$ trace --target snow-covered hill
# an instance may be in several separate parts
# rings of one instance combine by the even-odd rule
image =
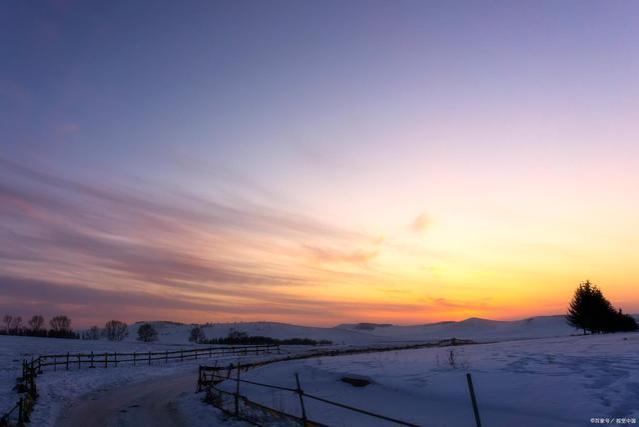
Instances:
[[[207,338],[216,338],[225,337],[232,331],[243,332],[252,336],[265,336],[279,339],[302,338],[331,341],[335,344],[353,344],[357,345],[390,342],[426,341],[453,338],[469,339],[477,341],[497,341],[510,339],[540,338],[572,335],[580,332],[566,324],[564,316],[540,316],[516,321],[500,321],[472,318],[457,322],[442,322],[430,324],[406,326],[367,323],[363,324],[343,324],[336,327],[312,327],[273,322],[253,322],[219,323],[202,325]],[[170,322],[155,321],[151,322],[158,332],[158,343],[184,345],[188,343],[189,332],[195,325]],[[145,322],[139,322],[129,326],[128,341],[136,339],[138,326]]]
[[[357,331],[345,329],[302,326],[273,322],[238,322],[236,323],[221,323],[201,325],[207,338],[223,338],[233,331],[243,332],[250,336],[264,336],[279,339],[304,338],[316,340],[328,340],[336,344],[365,344],[379,342],[379,337]],[[148,323],[152,323],[158,332],[158,342],[164,343],[181,344],[188,343],[189,332],[196,324],[180,324],[172,322],[153,321]],[[138,322],[129,326],[129,335],[126,340],[135,340],[137,336],[137,329],[143,322]]]
[[[497,341],[507,339],[536,338],[563,336],[580,333],[566,323],[564,316],[558,315],[556,316],[541,316],[515,321],[500,321],[476,318],[471,318],[457,322],[442,322],[429,324],[408,326],[396,326],[380,325],[371,329],[371,324],[365,324],[362,330],[362,324],[347,324],[338,326],[341,330],[360,331],[382,339],[398,341],[418,341],[438,339],[455,338],[471,339],[477,341]]]

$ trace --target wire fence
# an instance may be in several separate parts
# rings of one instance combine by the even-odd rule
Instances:
[[[331,400],[305,392],[301,386],[299,376],[295,374],[296,388],[287,387],[248,380],[240,378],[241,372],[246,371],[256,365],[230,365],[226,367],[200,367],[198,386],[198,390],[206,389],[205,401],[215,406],[226,413],[247,421],[260,425],[267,423],[271,425],[279,425],[324,426],[324,424],[310,419],[307,415],[305,402],[309,399],[317,402],[388,422],[397,425],[419,427],[416,424]],[[274,408],[251,400],[246,396],[240,393],[240,384],[245,384],[267,389],[277,390],[292,393],[298,397],[299,403],[299,416],[283,410]],[[235,386],[233,392],[220,388],[219,384],[231,381]]]
[[[240,356],[256,355],[270,353],[280,353],[280,346],[272,343],[267,345],[219,346],[200,348],[153,352],[134,352],[74,353],[41,355],[28,361],[24,360],[22,364],[22,376],[18,378],[17,392],[22,395],[16,404],[0,417],[0,427],[23,426],[29,421],[29,417],[38,396],[36,381],[37,376],[47,369],[55,371],[59,369],[106,368],[124,365],[136,367],[141,366],[148,366],[177,361],[181,362],[196,360],[207,357]]]
[[[324,426],[324,424],[308,418],[305,402],[311,401],[349,411],[371,419],[373,418],[397,425],[410,426],[420,426],[413,423],[338,402],[304,392],[300,383],[299,376],[295,374],[296,388],[285,387],[277,385],[262,383],[241,378],[241,372],[273,363],[317,357],[325,357],[349,355],[364,353],[436,347],[448,347],[452,346],[476,344],[472,341],[452,338],[435,342],[416,344],[387,346],[382,348],[352,348],[323,350],[318,352],[287,355],[283,357],[243,364],[224,366],[200,366],[198,374],[198,391],[206,390],[205,401],[215,406],[224,412],[230,415],[258,425],[289,426],[302,426],[307,427]],[[293,393],[298,396],[299,406],[299,411],[287,411],[253,401],[246,396],[240,393],[240,383],[266,389],[277,390],[287,393]],[[468,390],[473,410],[476,426],[482,427],[471,375],[467,373]],[[235,384],[234,391],[225,390],[219,385],[229,381]],[[298,415],[290,412],[298,412]]]

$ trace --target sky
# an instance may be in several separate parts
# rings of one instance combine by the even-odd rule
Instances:
[[[631,1],[255,1],[55,1],[42,2],[7,0],[0,9],[0,312],[20,316],[68,314],[76,326],[101,324],[108,319],[213,322],[266,320],[326,326],[355,321],[407,324],[481,317],[504,320],[564,313],[576,286],[587,278],[599,285],[615,306],[639,313],[639,3]]]

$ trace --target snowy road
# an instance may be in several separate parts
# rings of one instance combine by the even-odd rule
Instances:
[[[196,374],[179,373],[131,384],[127,386],[106,391],[88,394],[71,406],[56,422],[55,427],[84,427],[88,426],[105,427],[123,426],[150,427],[177,427],[187,425],[182,418],[175,402],[181,394],[194,391]]]

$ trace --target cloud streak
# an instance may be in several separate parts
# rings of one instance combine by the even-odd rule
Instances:
[[[3,292],[32,304],[45,301],[77,308],[93,304],[136,308],[218,313],[226,315],[254,315],[261,312],[264,316],[309,315],[330,312],[340,306],[334,301],[319,301],[309,296],[313,288],[324,285],[328,281],[346,283],[369,273],[363,271],[338,272],[330,268],[330,264],[364,265],[377,255],[377,249],[367,247],[371,241],[366,235],[326,224],[309,217],[240,201],[232,206],[188,194],[175,193],[159,198],[152,191],[128,188],[112,188],[74,181],[0,159],[0,202],[0,235],[7,244],[0,251]],[[61,286],[55,283],[84,283]],[[306,242],[317,242],[320,246],[312,246]]]

